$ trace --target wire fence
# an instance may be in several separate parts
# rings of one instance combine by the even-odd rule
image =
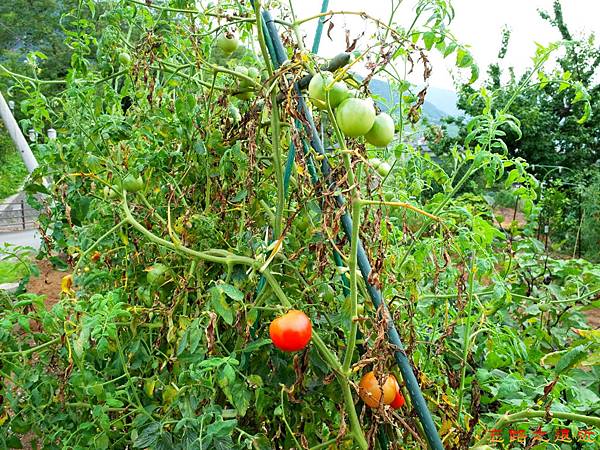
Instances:
[[[12,232],[33,229],[36,227],[36,223],[38,216],[38,212],[28,205],[24,200],[11,203],[0,203],[0,232]]]

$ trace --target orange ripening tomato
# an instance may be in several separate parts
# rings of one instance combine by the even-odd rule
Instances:
[[[388,376],[382,388],[378,380],[373,371],[370,371],[361,378],[359,385],[359,395],[366,405],[372,408],[377,408],[381,403],[386,404],[390,404],[394,401],[398,386],[396,379],[392,374]]]
[[[279,349],[283,351],[290,352],[301,350],[306,347],[310,340],[312,335],[312,325],[310,320],[304,312],[296,310],[292,310],[272,321],[269,330],[270,336],[274,345]]]

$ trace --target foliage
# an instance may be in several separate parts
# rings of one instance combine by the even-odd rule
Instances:
[[[507,158],[501,127],[518,128],[518,120],[503,109],[486,108],[473,124],[465,151],[454,150],[449,171],[410,145],[404,130],[419,117],[419,98],[406,95],[391,113],[400,125],[396,143],[388,149],[376,149],[342,135],[331,111],[312,110],[331,151],[323,157],[310,148],[291,83],[323,63],[293,40],[301,33],[284,34],[290,62],[273,72],[258,11],[236,2],[222,2],[197,14],[188,1],[174,2],[175,8],[119,0],[98,21],[82,19],[68,38],[72,47],[89,49],[97,41],[96,66],[86,50],[74,57],[65,89],[53,102],[46,102],[37,84],[19,86],[34,109],[26,121],[39,130],[51,114],[65,131],[58,141],[39,145],[42,164],[27,190],[47,194],[52,201],[32,198],[45,213],[39,220],[47,238],[42,252],[47,258],[64,252],[72,273],[63,280],[63,299],[48,312],[41,297],[28,293],[0,304],[0,376],[6,379],[0,423],[0,445],[11,446],[30,431],[44,448],[262,449],[279,448],[386,448],[386,439],[406,448],[423,448],[425,442],[408,391],[402,386],[407,404],[399,410],[366,408],[358,399],[357,385],[364,372],[397,373],[393,348],[386,340],[386,325],[357,276],[357,236],[365,242],[373,267],[368,280],[382,289],[442,437],[450,448],[465,448],[481,439],[500,413],[531,407],[566,414],[580,413],[574,425],[596,423],[598,366],[590,367],[599,345],[595,334],[586,329],[580,310],[597,298],[599,268],[582,261],[555,261],[543,256],[539,242],[503,232],[493,226],[487,204],[471,194],[456,196],[475,174],[487,185],[503,184],[531,204],[536,197],[535,184],[523,160]],[[409,28],[381,23],[377,41],[357,42],[358,59],[378,54],[364,83],[352,77],[347,66],[333,74],[366,97],[368,80],[388,67],[408,65],[434,50],[456,57],[457,66],[477,72],[469,53],[445,31],[452,14],[445,2],[423,0]],[[313,324],[312,339],[306,350],[291,354],[278,351],[268,338],[269,322],[292,308],[306,312]],[[234,26],[243,44],[230,59],[213,55],[215,36]],[[287,197],[282,159],[293,145],[297,150]],[[333,169],[325,182],[313,183],[315,164],[325,157]],[[145,184],[137,193],[122,192],[122,180],[141,175]],[[338,225],[343,209],[353,216],[351,244]],[[390,172],[382,176],[367,162],[375,157],[393,162]],[[240,64],[261,67],[259,82],[234,69]],[[126,50],[132,62],[123,68],[116,55]],[[394,88],[404,95],[408,84],[395,77]],[[536,423],[556,425],[563,419],[542,417]],[[43,175],[55,181],[49,190],[42,183]],[[332,246],[342,261],[331,263]],[[336,203],[336,195],[347,199],[345,208]],[[535,273],[543,259],[544,274]],[[303,21],[295,18],[290,31]]]
[[[15,193],[22,185],[27,175],[27,170],[22,161],[19,154],[15,150],[13,143],[4,127],[0,123],[0,200],[1,200]]]
[[[462,86],[459,92],[459,106],[466,116],[447,119],[442,131],[432,126],[428,133],[430,148],[447,160],[447,149],[468,140],[474,123],[488,109],[495,111],[510,102],[510,112],[519,122],[508,122],[499,128],[509,156],[524,158],[529,164],[529,171],[552,188],[540,190],[545,199],[540,214],[545,222],[538,225],[550,224],[555,250],[571,255],[575,246],[578,250],[576,254],[597,258],[597,242],[592,231],[600,228],[593,201],[579,204],[580,196],[594,190],[594,182],[598,164],[600,116],[590,112],[600,109],[600,86],[597,81],[600,53],[594,35],[574,39],[563,19],[561,5],[558,0],[554,2],[552,14],[541,10],[540,15],[559,30],[563,39],[564,55],[556,59],[558,68],[549,74],[540,67],[529,70],[517,79],[512,68],[508,69],[509,80],[502,85],[503,69],[500,65],[509,47],[511,33],[505,29],[498,63],[489,66],[488,77],[480,88],[488,94],[480,97],[472,86]],[[518,86],[537,78],[536,89],[518,90]],[[582,230],[579,222],[582,216],[590,239],[578,240]],[[460,129],[457,134],[448,134],[447,129]],[[544,55],[544,50],[539,48],[538,57]]]

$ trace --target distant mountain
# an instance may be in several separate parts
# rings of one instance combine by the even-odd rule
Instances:
[[[457,95],[454,91],[429,86],[426,96],[425,102],[422,109],[424,115],[433,123],[439,123],[443,117],[450,116],[454,116],[463,114],[457,107]],[[379,102],[379,106],[386,111],[390,106],[398,102],[399,96],[397,91],[393,91],[390,83],[384,80],[378,79],[373,79],[370,83],[369,87],[374,94],[383,98],[384,100]],[[415,87],[416,91],[421,87]]]

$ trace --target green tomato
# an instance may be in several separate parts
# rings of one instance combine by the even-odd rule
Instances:
[[[255,80],[259,80],[260,78],[260,72],[256,67],[252,66],[247,69],[247,75],[251,78]]]
[[[169,267],[161,263],[157,263],[148,269],[147,274],[147,279],[148,283],[152,286],[159,286],[165,283],[167,279],[168,275]]]
[[[334,79],[333,75],[329,73],[321,74],[323,73],[317,73],[312,78],[309,84],[308,89],[309,97],[314,105],[319,109],[327,109],[326,98],[327,100],[326,86],[330,86]],[[332,109],[337,107],[343,101],[350,97],[350,93],[345,83],[338,81],[333,84],[329,91],[329,103]]]
[[[383,177],[386,177],[389,173],[391,169],[391,165],[386,162],[382,162],[376,169],[379,175]]]
[[[234,69],[236,73],[247,76],[252,77],[250,69],[244,66],[238,66]],[[238,84],[238,88],[242,90],[247,89],[251,86],[251,83],[243,79],[239,79]],[[244,92],[236,94],[236,97],[245,100],[249,100],[252,96],[253,93],[248,91],[249,92]],[[254,71],[251,72],[254,73]],[[255,68],[250,68],[253,69]]]
[[[119,63],[123,66],[129,66],[131,63],[131,57],[128,53],[124,52],[121,52],[118,56]]]
[[[151,307],[153,303],[152,294],[150,288],[147,286],[139,286],[136,291],[136,294],[139,300],[141,300],[146,307]]]
[[[136,177],[132,174],[128,174],[123,180],[122,185],[126,191],[134,193],[142,190],[144,186],[144,182],[141,176]]]
[[[350,98],[343,101],[338,107],[336,111],[336,118],[338,126],[345,135],[351,137],[358,137],[367,133],[371,128],[375,120],[375,110],[372,101],[355,98]]]
[[[239,45],[239,41],[236,35],[230,32],[225,32],[227,33],[220,34],[217,40],[217,44],[218,48],[222,50],[224,53],[229,54],[233,53],[237,49]]]
[[[373,159],[369,159],[369,164],[375,169],[376,169],[381,165],[382,161],[378,158],[371,158]]]
[[[117,197],[117,196],[120,192],[120,188],[115,185],[111,185],[113,186],[106,186],[103,188],[103,192],[105,199],[113,199]]]
[[[386,113],[381,113],[376,116],[372,127],[365,136],[366,141],[371,144],[378,147],[385,147],[393,140],[395,129],[394,120]]]

